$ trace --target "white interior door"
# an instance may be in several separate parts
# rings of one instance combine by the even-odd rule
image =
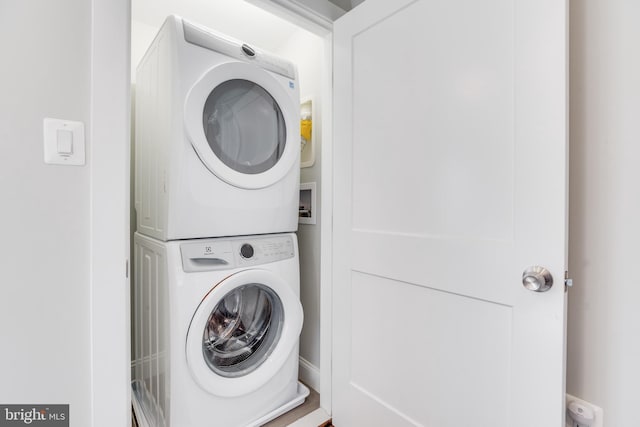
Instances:
[[[369,0],[335,22],[334,138],[333,419],[337,427],[379,426],[486,427],[560,427],[564,423],[565,271],[566,261],[567,3],[561,0]],[[534,292],[523,287],[523,271],[532,266],[543,266],[553,275],[554,285],[546,292]]]

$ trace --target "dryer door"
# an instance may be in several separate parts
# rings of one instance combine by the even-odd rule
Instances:
[[[187,362],[193,378],[202,388],[215,395],[229,397],[248,394],[265,384],[280,370],[297,344],[303,321],[302,308],[298,297],[284,280],[270,271],[258,269],[251,269],[229,276],[213,288],[205,297],[195,312],[188,330],[186,345]]]
[[[267,71],[245,63],[233,62],[216,66],[206,73],[193,87],[187,95],[185,106],[185,121],[187,134],[198,155],[207,168],[222,180],[237,187],[252,189],[263,188],[278,182],[299,160],[299,105],[295,104],[289,91],[298,94],[294,81],[290,81],[287,88]]]

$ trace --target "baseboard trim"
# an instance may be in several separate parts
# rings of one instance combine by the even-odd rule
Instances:
[[[300,380],[319,393],[320,387],[320,369],[302,357],[299,357],[299,376]]]

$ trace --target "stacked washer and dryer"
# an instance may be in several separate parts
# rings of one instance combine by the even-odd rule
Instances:
[[[299,88],[294,64],[175,16],[168,17],[137,69],[135,113],[135,204],[137,219],[134,258],[132,400],[139,425],[171,427],[237,427],[258,426],[303,402],[309,391],[298,382],[298,346],[303,317],[299,296],[299,261],[296,235],[299,179]]]

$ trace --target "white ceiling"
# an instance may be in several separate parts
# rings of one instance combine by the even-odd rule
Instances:
[[[299,28],[292,24],[242,0],[132,0],[132,20],[140,22],[152,27],[159,28],[166,17],[171,14],[177,14],[189,20],[261,48],[272,51],[276,50],[286,42]]]

